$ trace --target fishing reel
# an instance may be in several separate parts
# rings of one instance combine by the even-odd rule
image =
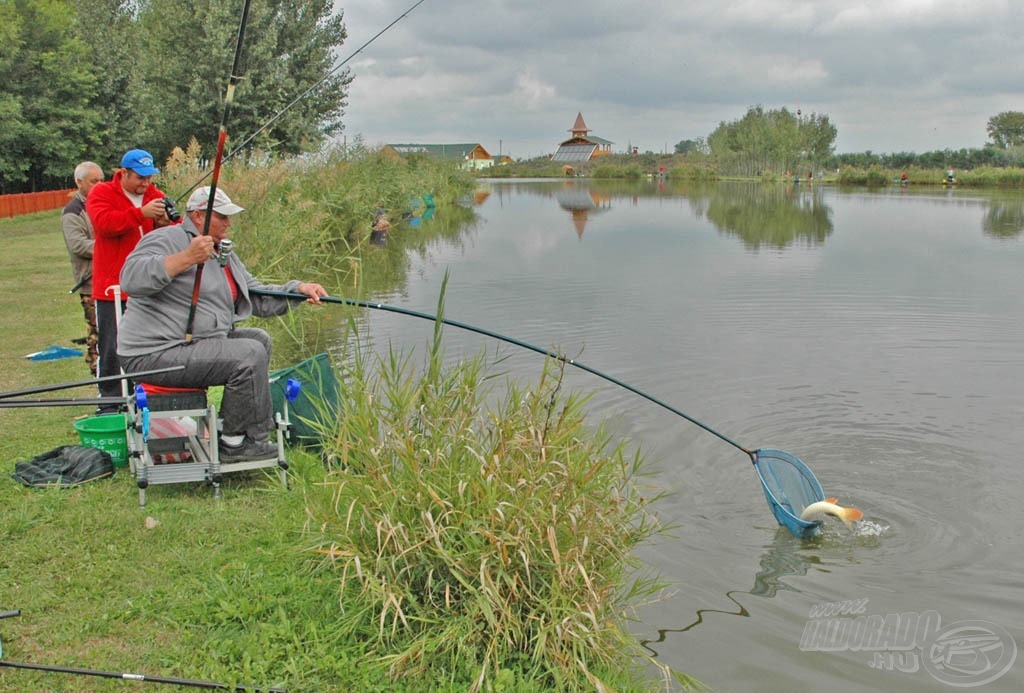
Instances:
[[[233,251],[233,242],[229,239],[226,238],[221,240],[219,244],[214,249],[211,255],[212,259],[216,260],[221,267],[225,267],[229,263],[229,258]]]
[[[177,223],[181,220],[181,216],[176,207],[174,201],[170,198],[165,196],[162,200],[164,204],[164,212],[168,219],[173,223]]]

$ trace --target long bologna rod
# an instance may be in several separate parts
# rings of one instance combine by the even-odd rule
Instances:
[[[735,441],[705,424],[657,398],[618,379],[564,355],[484,328],[422,312],[386,304],[329,296],[319,298],[321,302],[349,305],[396,313],[441,323],[489,337],[533,351],[576,367],[621,387],[683,418],[750,456],[752,461],[756,461],[756,451],[749,450]],[[249,293],[298,300],[307,300],[307,296],[297,293],[260,289],[251,289]]]
[[[119,381],[127,379],[136,379],[140,377],[182,370],[184,366],[179,365],[139,372],[106,376],[84,380],[61,383],[0,393],[0,399],[16,397],[92,385],[104,382]],[[95,397],[93,401],[97,401],[100,399]],[[122,402],[124,398],[116,398]]]
[[[318,81],[308,88],[275,114],[263,125],[225,155],[225,159],[229,159],[249,145],[253,140],[277,121],[288,111],[307,97],[326,82],[338,71],[396,24],[414,11],[424,0],[418,0],[333,68]],[[202,183],[212,173],[207,173],[199,179],[181,195],[186,194]]]
[[[0,667],[6,667],[39,671],[81,675],[144,682],[159,683],[198,688],[243,691],[266,691],[283,693],[286,689],[273,687],[266,688],[246,685],[231,685],[217,682],[123,672],[106,671],[75,667],[55,666],[12,661],[0,659]]]
[[[285,689],[272,687],[266,688],[238,685],[232,687],[226,684],[208,681],[146,675],[135,673],[102,671],[98,670],[82,668],[45,665],[11,661],[3,659],[2,646],[0,646],[0,666],[30,670],[83,675],[128,680],[170,684],[211,689],[224,689],[240,691],[264,691],[279,693],[284,693]],[[0,619],[20,616],[21,610],[0,611]]]
[[[225,96],[225,103],[219,130],[218,140],[205,219],[202,231],[203,236],[208,235],[214,207],[217,188],[227,137],[227,123],[234,97],[234,91],[241,78],[239,74],[244,37],[251,0],[245,0],[240,21],[231,72]],[[195,316],[200,294],[202,276],[205,263],[197,264],[190,306],[185,333],[185,343],[192,341]]]
[[[125,397],[93,397],[89,398],[40,399],[0,399],[0,408],[67,406],[90,406],[94,407],[102,405],[125,405]]]

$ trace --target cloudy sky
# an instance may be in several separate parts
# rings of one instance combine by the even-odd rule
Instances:
[[[592,133],[615,142],[614,150],[669,151],[681,140],[707,137],[720,123],[740,119],[751,105],[827,115],[838,130],[836,152],[896,152],[984,146],[988,118],[1003,111],[1024,111],[1024,0],[427,0],[348,63],[354,75],[345,122],[348,139],[360,134],[369,147],[389,142],[449,143],[480,142],[488,151],[523,158],[552,153],[581,112]],[[343,59],[414,4],[415,0],[337,0],[350,35],[339,54]]]

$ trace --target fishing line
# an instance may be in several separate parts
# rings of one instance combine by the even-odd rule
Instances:
[[[229,159],[246,147],[258,136],[276,122],[287,112],[321,86],[337,72],[365,49],[396,24],[414,11],[424,0],[418,0],[416,2],[373,36],[311,86],[274,115],[262,126],[250,135],[240,144],[228,152],[224,158]],[[210,176],[212,172],[208,172],[200,178],[182,193],[179,199],[189,193]]]

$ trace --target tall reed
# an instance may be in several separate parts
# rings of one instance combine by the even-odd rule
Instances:
[[[219,183],[246,212],[235,219],[232,232],[237,245],[244,245],[247,264],[269,279],[288,279],[298,270],[319,275],[322,283],[334,285],[322,275],[329,272],[347,278],[358,271],[361,252],[369,242],[372,220],[380,207],[394,223],[426,204],[425,195],[437,206],[450,205],[473,189],[473,177],[455,163],[426,156],[399,157],[379,151],[355,148],[346,151],[332,150],[307,158],[263,161],[264,157],[253,155],[247,161],[231,160],[223,166]],[[165,164],[158,182],[169,193],[181,194],[208,173],[208,162],[194,140],[185,150],[176,149]]]
[[[533,387],[505,383],[504,395],[494,396],[493,364],[482,356],[445,366],[439,322],[422,371],[417,372],[408,356],[393,352],[376,357],[355,352],[345,374],[340,416],[325,429],[325,454],[332,466],[325,483],[307,502],[313,551],[323,558],[322,569],[337,573],[341,609],[350,636],[373,638],[382,672],[409,685],[442,679],[476,690],[592,690],[645,688],[645,655],[624,626],[624,614],[660,586],[641,571],[632,553],[637,545],[663,530],[649,508],[658,495],[642,487],[643,458],[630,454],[601,427],[590,431],[585,419],[585,397],[562,392],[564,363],[549,358]]]

